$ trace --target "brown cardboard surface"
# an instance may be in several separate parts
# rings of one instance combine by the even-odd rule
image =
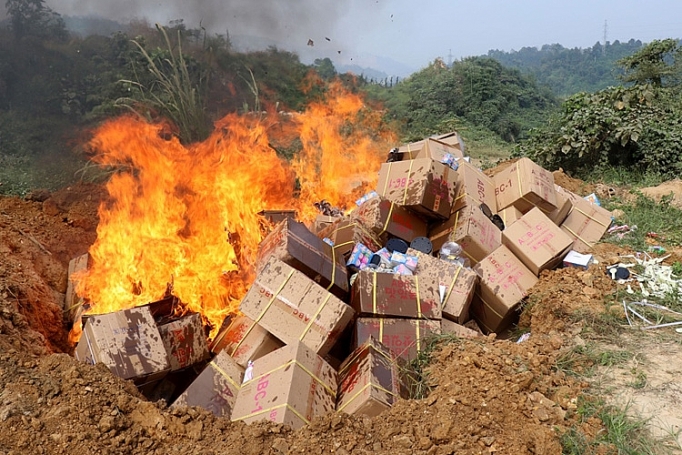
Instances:
[[[450,215],[456,194],[458,178],[457,173],[448,166],[428,158],[422,158],[408,161],[385,163],[380,167],[377,191],[382,197],[431,219],[447,219]]]
[[[272,256],[259,273],[240,305],[241,311],[279,339],[288,344],[301,341],[320,355],[326,355],[340,335],[342,330],[350,323],[354,313],[353,309],[308,278],[302,273]]]
[[[410,248],[408,254],[418,257],[418,264],[414,275],[422,277],[429,277],[436,280],[444,288],[440,289],[442,300],[442,317],[456,322],[463,323],[469,320],[469,308],[478,280],[478,275],[470,269],[461,266],[420,252]]]
[[[320,231],[321,231],[329,226],[342,219],[343,218],[324,215],[318,215],[315,220],[310,230],[313,233],[317,235],[321,238],[325,236],[319,236]]]
[[[457,323],[446,319],[442,319],[441,322],[441,333],[446,334],[452,334],[460,338],[475,338],[483,335],[478,331],[473,330]]]
[[[475,166],[461,159],[457,170],[459,177],[459,183],[454,205],[452,211],[454,212],[463,208],[471,201],[475,201],[477,206],[484,202],[494,214],[497,210],[497,202],[495,196],[495,186],[492,179],[486,175]]]
[[[536,206],[548,214],[557,208],[553,174],[527,158],[522,158],[493,177],[498,211],[514,204],[523,214]]]
[[[296,342],[271,353],[253,362],[253,379],[245,382],[240,389],[232,414],[232,421],[253,422],[263,420],[286,424],[296,429],[308,424],[313,417],[333,412],[335,408],[337,389],[337,374],[332,367],[305,345]]]
[[[508,247],[523,264],[538,277],[542,270],[548,270],[557,267],[561,262],[566,253],[570,250],[574,240],[555,224],[538,208],[533,208],[515,223],[502,232],[502,243]]]
[[[138,384],[155,381],[167,374],[170,369],[167,353],[157,327],[148,307],[138,307],[101,315],[95,315],[88,317],[83,329],[83,333],[74,353],[77,360],[92,364],[103,363],[116,375],[124,379],[135,379]]]
[[[364,344],[370,336],[375,338],[387,347],[396,355],[407,361],[414,359],[424,346],[423,341],[432,335],[441,333],[440,321],[435,320],[391,318],[361,318],[356,319],[355,328],[355,346]]]
[[[505,229],[510,226],[519,219],[523,216],[523,213],[514,206],[510,206],[498,212],[498,214],[501,218],[505,226]]]
[[[450,145],[458,149],[464,153],[466,148],[463,140],[457,131],[454,131],[432,137],[440,142]]]
[[[173,403],[173,407],[187,406],[191,407],[198,406],[210,411],[216,416],[230,418],[243,378],[244,368],[237,364],[226,352],[222,351],[211,361],[190,385]]]
[[[501,231],[483,213],[475,202],[469,202],[467,206],[451,215],[449,220],[433,226],[429,233],[429,237],[433,244],[434,251],[439,250],[446,241],[454,241],[460,245],[473,265],[477,263],[501,244]]]
[[[513,322],[515,315],[515,310],[530,288],[539,280],[506,246],[502,245],[473,268],[480,277],[480,284],[475,294],[471,307],[471,313],[485,333],[493,332],[499,333],[505,329]]]
[[[548,218],[549,218],[557,225],[561,225],[568,215],[573,205],[571,199],[568,192],[558,185],[555,184],[555,191],[557,203],[557,209],[547,214]]]
[[[78,312],[78,308],[82,305],[81,299],[76,294],[75,290],[78,283],[74,276],[76,274],[88,270],[91,263],[91,258],[88,252],[82,255],[72,259],[69,263],[68,268],[68,280],[65,303],[66,312],[68,321],[74,321],[75,316]]]
[[[255,360],[271,352],[284,346],[284,343],[245,315],[239,315],[231,318],[228,324],[224,324],[211,345],[211,352],[218,353],[224,350],[228,354],[241,366],[245,368],[250,360]]]
[[[339,388],[337,406],[337,412],[345,412],[349,414],[373,417],[389,408],[400,398],[408,398],[409,392],[408,386],[404,383],[401,372],[405,370],[406,362],[392,353],[388,348],[371,336],[366,342],[355,350],[351,354],[341,365],[339,371]]]
[[[564,190],[568,195],[572,203],[572,207],[567,217],[561,225],[561,229],[574,239],[573,249],[581,253],[588,253],[607,231],[612,221],[610,212],[599,206],[593,204],[581,197]]]
[[[376,197],[368,200],[350,214],[351,220],[359,222],[369,230],[375,233],[382,243],[386,242],[390,235],[397,237],[409,243],[416,237],[426,236],[427,232],[427,223],[423,219],[392,202],[384,198]]]
[[[425,276],[404,275],[389,273],[376,273],[370,270],[361,270],[355,280],[351,291],[351,305],[358,314],[365,315],[391,316],[424,319],[440,319],[442,315],[440,302],[438,282],[435,277]]]
[[[157,326],[167,352],[171,368],[171,371],[176,371],[190,366],[205,360],[209,357],[208,347],[200,313],[195,313],[184,316],[177,320]]]
[[[346,299],[349,290],[347,270],[343,256],[336,254],[332,247],[307,229],[303,224],[295,221],[290,218],[286,219],[277,225],[273,230],[260,244],[257,258],[258,268],[262,267],[270,257],[274,257],[292,266],[312,279],[321,286],[327,289],[339,298]]]
[[[371,251],[375,252],[383,246],[381,241],[375,233],[362,225],[359,221],[355,221],[348,219],[341,219],[330,225],[318,233],[319,238],[329,238],[334,244],[332,248],[335,250],[337,255],[347,256],[351,253],[356,243],[361,243],[368,247]]]
[[[463,161],[464,156],[461,149],[436,138],[428,138],[424,140],[423,145],[417,153],[414,159],[425,158],[429,158],[442,163],[448,153],[460,161]]]

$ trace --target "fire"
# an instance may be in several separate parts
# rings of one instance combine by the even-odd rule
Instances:
[[[100,206],[97,239],[90,249],[94,265],[78,277],[77,294],[93,304],[89,312],[104,313],[137,306],[160,299],[170,291],[184,303],[188,310],[202,313],[215,332],[226,315],[237,310],[240,301],[254,278],[256,251],[265,234],[265,220],[257,214],[262,210],[296,209],[301,221],[309,222],[318,214],[312,203],[324,199],[336,206],[349,209],[352,201],[376,183],[377,173],[391,137],[372,138],[367,122],[377,120],[363,113],[364,100],[335,84],[330,87],[328,98],[312,105],[302,113],[286,117],[273,112],[262,119],[252,115],[229,115],[217,122],[211,136],[205,142],[184,146],[175,138],[167,140],[162,137],[163,125],[151,124],[130,116],[116,119],[101,126],[91,142],[97,164],[119,168],[106,185],[111,199]],[[281,136],[292,128],[301,141],[304,149],[291,163],[280,157],[270,144],[270,136]],[[297,180],[300,185],[300,194],[295,194]]]

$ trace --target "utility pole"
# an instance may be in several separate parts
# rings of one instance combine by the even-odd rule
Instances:
[[[448,67],[451,68],[452,66],[452,60],[453,56],[451,50],[452,49],[449,49],[448,60]]]
[[[605,54],[606,46],[608,38],[608,27],[607,20],[605,20],[604,23],[603,38],[603,42],[602,53]]]

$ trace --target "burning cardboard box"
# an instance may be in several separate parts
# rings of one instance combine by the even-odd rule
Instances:
[[[257,260],[259,267],[267,263],[269,258],[274,257],[294,267],[340,298],[346,298],[349,290],[347,272],[343,255],[337,255],[330,245],[309,231],[303,224],[287,218],[275,227],[271,233],[261,242],[258,253]]]
[[[374,337],[387,347],[396,355],[407,361],[415,359],[425,346],[424,341],[433,335],[441,333],[441,322],[436,320],[416,319],[382,318],[363,318],[356,319],[355,332],[355,347],[364,344],[370,337]]]
[[[513,205],[524,214],[536,206],[546,213],[554,211],[557,207],[553,174],[527,158],[522,158],[494,176],[495,192],[497,200],[497,206],[499,210],[506,208]]]
[[[208,347],[201,317],[199,313],[193,313],[185,316],[177,320],[157,326],[166,350],[170,363],[171,371],[176,371],[190,366],[205,360],[209,357]]]
[[[480,277],[480,284],[475,294],[471,307],[472,314],[485,333],[494,332],[499,333],[511,325],[515,316],[515,310],[530,288],[536,284],[538,279],[507,247],[502,245],[473,268]]]
[[[611,224],[612,220],[610,212],[597,205],[591,203],[587,200],[565,190],[571,199],[572,207],[568,215],[561,225],[561,229],[574,239],[573,245],[573,249],[580,253],[588,253],[602,237],[606,232]]]
[[[570,212],[573,205],[571,201],[571,198],[568,192],[558,185],[555,184],[555,191],[557,203],[557,209],[547,214],[548,218],[549,218],[557,225],[561,225],[566,218]]]
[[[213,353],[218,353],[224,350],[228,354],[241,366],[245,368],[250,360],[255,360],[284,346],[284,343],[248,317],[243,315],[226,318],[227,324],[225,322],[210,346]]]
[[[243,379],[244,369],[239,365],[226,352],[222,351],[214,358],[182,394],[173,402],[172,407],[201,407],[211,412],[216,416],[230,418]]]
[[[242,312],[275,336],[287,344],[299,341],[304,343],[320,355],[325,355],[331,348],[343,330],[350,322],[354,314],[353,309],[308,278],[302,273],[272,256],[259,273],[240,305]]]
[[[363,345],[359,347],[344,361],[339,370],[339,387],[337,407],[337,412],[345,412],[349,414],[374,417],[388,409],[400,398],[409,398],[409,389],[403,378],[406,364],[404,360],[394,355],[390,350],[371,336]]]
[[[241,387],[232,414],[232,421],[252,422],[266,420],[289,425],[294,430],[309,424],[313,417],[324,415],[334,411],[337,392],[337,372],[312,350],[303,344],[296,342],[258,359],[253,362],[253,378],[244,382]]]
[[[441,334],[451,334],[456,336],[460,338],[475,338],[483,335],[478,331],[473,330],[469,328],[452,321],[445,319],[441,320]]]
[[[333,244],[333,248],[337,255],[341,255],[347,258],[357,242],[363,244],[373,252],[381,249],[382,245],[381,241],[374,232],[364,227],[360,222],[347,219],[339,220],[318,233],[319,238],[328,238]]]
[[[521,218],[524,214],[514,206],[510,206],[498,212],[498,214],[502,220],[505,226],[505,229]]]
[[[453,140],[453,136],[449,135],[431,137],[423,140],[403,145],[398,150],[400,157],[399,161],[425,158],[429,158],[441,162],[450,155],[460,161],[464,160],[463,151],[457,139]]]
[[[438,281],[432,277],[422,277],[389,273],[380,273],[369,270],[360,270],[352,286],[351,305],[359,315],[391,316],[424,319],[441,319],[442,315],[440,303]]]
[[[69,262],[68,271],[68,281],[65,302],[65,312],[68,321],[74,321],[80,317],[80,312],[79,310],[82,306],[83,302],[76,294],[76,288],[78,284],[78,280],[74,276],[89,269],[91,262],[91,257],[88,252],[73,259]]]
[[[475,203],[477,206],[484,202],[493,212],[497,212],[497,202],[495,196],[495,186],[492,179],[486,175],[473,165],[465,161],[461,161],[457,170],[459,177],[459,184],[455,201],[452,211],[455,212],[463,208],[470,203]]]
[[[555,269],[561,262],[566,253],[570,250],[574,240],[555,224],[537,207],[528,212],[514,224],[502,232],[502,243],[508,247],[523,264],[538,277],[542,270]]]
[[[448,166],[428,158],[386,163],[381,166],[379,173],[379,180],[377,186],[377,191],[382,197],[431,219],[447,219],[450,215],[456,194],[458,178],[457,173]]]
[[[368,200],[351,213],[351,220],[356,221],[370,230],[384,243],[389,239],[389,235],[399,238],[409,243],[416,238],[426,236],[427,232],[427,223],[422,219],[396,204],[384,198],[379,197],[375,197]]]
[[[333,224],[343,218],[325,215],[324,215],[318,215],[315,220],[313,224],[311,229],[310,229],[312,233],[317,234],[321,239],[325,236],[319,236],[320,232]]]
[[[280,223],[286,219],[296,219],[296,210],[261,210],[258,214],[265,218],[269,222],[275,225]]]
[[[452,215],[449,220],[436,225],[430,230],[429,235],[434,251],[439,250],[444,243],[450,241],[458,243],[462,248],[472,264],[476,264],[501,245],[501,231],[482,211],[472,200],[466,207]]]
[[[412,249],[408,249],[408,255],[416,255],[419,259],[415,275],[419,277],[429,277],[439,283],[442,312],[443,317],[459,323],[463,323],[469,320],[469,308],[478,280],[478,275],[469,268],[428,255]]]
[[[170,371],[170,366],[167,353],[149,307],[145,306],[123,310],[108,314],[88,316],[84,326],[82,335],[75,350],[75,358],[90,364],[103,363],[116,375],[124,379],[131,379],[140,386],[153,382],[164,377]]]

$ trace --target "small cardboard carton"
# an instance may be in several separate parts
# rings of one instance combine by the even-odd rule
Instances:
[[[175,371],[180,370],[205,360],[209,357],[208,347],[200,313],[193,313],[185,316],[177,320],[163,324],[158,326],[159,332],[163,341],[170,363],[171,371]]]
[[[555,184],[555,191],[557,203],[557,209],[547,214],[548,218],[549,218],[557,225],[561,225],[568,215],[573,205],[571,199],[568,192],[558,185]]]
[[[374,417],[388,409],[400,398],[408,398],[409,390],[403,379],[406,364],[404,360],[394,355],[388,348],[371,336],[365,343],[352,352],[350,356],[344,361],[339,370],[339,387],[337,407],[337,412],[345,412],[349,414]]]
[[[344,256],[346,259],[353,249],[356,243],[361,243],[374,252],[378,251],[383,246],[381,241],[374,232],[366,228],[358,221],[353,221],[349,219],[340,219],[318,233],[319,238],[328,238],[334,243],[332,248],[336,251],[336,255]]]
[[[505,226],[505,229],[510,226],[519,219],[523,216],[523,213],[514,206],[510,206],[498,212],[498,214],[502,220]]]
[[[478,331],[473,330],[457,323],[446,319],[442,319],[441,322],[441,333],[446,334],[452,334],[460,338],[475,338],[483,335]]]
[[[580,253],[588,253],[607,231],[612,221],[611,212],[597,205],[591,203],[585,199],[564,190],[570,196],[572,207],[568,215],[561,225],[561,229],[574,239],[573,245],[573,249]]]
[[[169,372],[170,366],[166,350],[154,320],[148,307],[138,307],[101,315],[95,315],[88,317],[74,355],[79,360],[90,364],[103,363],[116,375],[124,379],[132,379],[140,386],[159,380]]]
[[[413,360],[424,347],[424,340],[435,334],[441,334],[441,323],[437,320],[390,318],[360,318],[356,319],[355,328],[354,346],[363,345],[371,336],[380,341],[396,355],[407,361]]]
[[[91,264],[91,257],[88,252],[73,259],[69,262],[68,269],[68,280],[65,303],[65,311],[68,321],[74,321],[79,308],[83,302],[76,294],[76,289],[78,282],[76,276],[81,273],[88,270]]]
[[[433,227],[429,233],[429,237],[433,245],[434,251],[439,250],[444,243],[450,241],[458,243],[463,249],[465,254],[470,260],[472,265],[477,263],[501,245],[501,231],[481,210],[474,202],[469,202],[465,208],[451,215],[450,219]]]
[[[253,362],[253,379],[243,382],[232,413],[232,421],[252,422],[266,420],[289,425],[294,430],[309,424],[313,417],[324,415],[334,411],[337,393],[337,372],[313,351],[301,343],[296,342],[271,353]]]
[[[353,309],[308,278],[302,273],[272,256],[261,270],[240,304],[241,311],[279,339],[288,344],[299,341],[303,342],[315,352],[323,356],[329,351],[344,329],[350,322],[354,314]]]
[[[459,149],[462,153],[466,153],[466,147],[464,142],[462,138],[458,132],[454,131],[432,137],[440,142],[441,142],[449,145]]]
[[[495,196],[495,186],[492,179],[486,175],[473,165],[463,160],[459,164],[457,171],[459,176],[459,184],[455,201],[452,211],[454,212],[460,210],[469,203],[476,203],[477,206],[484,202],[493,213],[497,211],[497,202]]]
[[[463,323],[469,320],[469,308],[478,280],[478,275],[470,269],[461,266],[420,252],[410,248],[407,254],[418,256],[418,265],[414,275],[421,277],[429,277],[438,281],[441,300],[442,317],[459,323]]]
[[[582,254],[572,250],[563,258],[563,267],[575,267],[580,268],[584,270],[588,270],[589,266],[594,262],[594,256],[591,254]]]
[[[527,158],[522,158],[494,176],[495,192],[498,210],[514,205],[519,210],[524,213],[537,206],[546,213],[554,211],[557,207],[553,174]]]
[[[430,219],[441,220],[449,218],[456,194],[458,179],[457,173],[448,166],[428,158],[422,158],[406,161],[385,163],[380,167],[377,192],[383,197],[395,203],[405,207]]]
[[[229,319],[229,323],[223,325],[211,346],[212,353],[218,353],[224,350],[228,354],[241,366],[245,368],[250,360],[255,360],[284,346],[284,343],[251,319],[243,315],[239,315]]]
[[[548,270],[556,268],[561,262],[566,253],[570,250],[574,240],[554,223],[537,207],[528,212],[518,221],[502,232],[502,243],[508,247],[522,263],[538,277],[542,270]]]
[[[369,230],[375,233],[383,244],[389,239],[389,235],[399,238],[409,243],[415,238],[426,236],[427,232],[427,223],[419,217],[385,198],[377,197],[369,199],[358,208],[351,213],[351,220],[358,222]]]
[[[361,270],[353,283],[351,297],[351,305],[359,315],[391,316],[421,319],[441,319],[442,315],[440,302],[438,281],[433,277],[422,277],[389,273],[380,273],[369,270]]]
[[[286,218],[274,228],[266,238],[260,243],[257,259],[258,268],[266,264],[269,258],[274,257],[292,266],[338,297],[343,299],[347,296],[349,289],[347,272],[343,255],[337,255],[331,246],[311,232],[302,224],[290,218]]]
[[[448,153],[459,161],[463,161],[464,157],[463,153],[464,149],[464,144],[459,140],[461,139],[457,133],[450,133],[445,135],[435,136],[419,141],[406,144],[398,148],[398,152],[400,156],[400,161],[422,158],[430,158],[440,162]]]
[[[515,316],[515,310],[530,288],[539,280],[506,246],[502,245],[473,268],[480,277],[480,284],[475,294],[471,307],[471,311],[474,318],[485,333],[495,332],[499,333],[505,329],[512,323]]]
[[[192,407],[196,406],[201,407],[211,412],[216,416],[230,418],[243,379],[244,369],[239,365],[226,352],[222,351],[214,358],[182,394],[173,402],[172,407]]]

